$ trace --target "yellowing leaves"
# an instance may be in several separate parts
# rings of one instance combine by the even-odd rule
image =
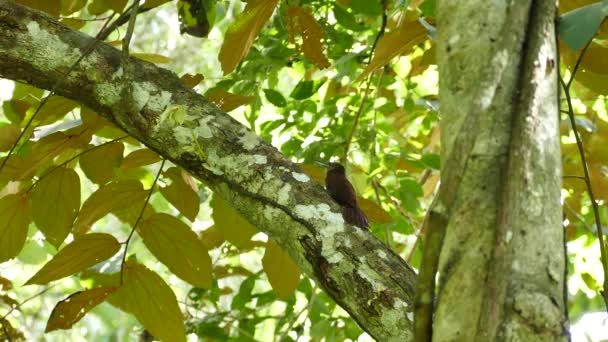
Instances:
[[[194,221],[198,213],[200,204],[200,199],[198,193],[190,184],[194,182],[189,175],[182,170],[176,167],[173,167],[164,172],[165,176],[171,179],[171,184],[165,187],[160,188],[160,191],[167,200],[186,217],[191,221]]]
[[[193,75],[193,74],[186,73],[180,78],[185,85],[191,88],[193,88],[197,85],[204,79],[203,75],[198,73]]]
[[[116,302],[120,308],[133,314],[138,320],[153,336],[162,341],[186,341],[183,316],[178,305],[176,297],[171,289],[158,274],[154,273],[144,266],[128,260],[124,265],[123,284],[108,300]]]
[[[279,0],[259,0],[254,2],[249,2],[244,12],[238,15],[225,34],[224,41],[219,54],[219,58],[224,75],[228,74],[233,71],[240,62],[247,54],[252,45],[254,40],[270,17]]]
[[[291,259],[288,254],[284,251],[274,242],[269,240],[266,245],[265,252],[262,262],[264,270],[273,289],[279,298],[286,300],[292,295],[299,283],[301,271],[295,263]]]
[[[365,69],[359,77],[358,81],[362,80],[375,70],[389,63],[392,58],[405,53],[412,49],[416,45],[424,41],[427,35],[427,31],[425,27],[417,21],[408,21],[410,22],[405,22],[399,27],[397,29],[385,34],[379,41],[373,55],[372,61]]]
[[[238,247],[244,247],[246,244],[257,231],[252,225],[248,222],[234,209],[226,202],[218,196],[214,195],[211,202],[211,206],[213,209],[212,217],[215,223],[215,227],[224,237],[228,241]]]
[[[323,36],[323,31],[313,16],[309,9],[297,6],[290,6],[288,10],[288,23],[287,28],[289,32],[289,38],[290,42],[295,43],[294,34],[297,33],[301,35],[303,40],[302,50],[307,58],[320,68],[326,68],[330,66],[329,62],[323,53],[323,47],[321,43],[321,39]]]
[[[153,164],[160,161],[160,157],[153,151],[149,149],[145,148],[146,149],[142,149],[136,150],[127,155],[122,161],[121,165],[121,169],[125,170],[146,165]]]
[[[5,125],[0,127],[0,152],[8,151],[13,145],[17,140],[20,133],[20,129],[18,125],[14,124]]]
[[[116,210],[127,208],[131,206],[138,206],[143,207],[143,203],[148,191],[144,191],[141,182],[134,180],[126,180],[124,181],[113,182],[103,186],[89,197],[84,203],[77,219],[74,225],[73,232],[77,235],[81,235],[87,232],[93,223],[107,214]]]
[[[157,54],[141,53],[134,53],[130,56],[136,57],[145,61],[156,64],[166,64],[171,62],[171,59],[165,56]]]
[[[168,267],[174,274],[193,285],[197,287],[210,288],[212,280],[211,273],[211,260],[205,247],[194,232],[185,224],[178,219],[166,214],[155,214],[141,223],[137,228],[139,234],[142,238],[146,246],[156,258]]]
[[[79,160],[81,168],[90,180],[97,184],[104,184],[114,176],[114,169],[120,166],[123,158],[124,145],[119,142],[113,142],[95,148],[83,154]]]
[[[209,94],[207,94],[207,98],[218,106],[222,111],[227,112],[231,111],[237,108],[242,105],[250,103],[254,98],[253,96],[244,96],[231,93],[221,89],[219,89],[214,91]]]
[[[103,301],[117,289],[114,287],[101,287],[99,288],[77,292],[57,303],[52,312],[46,326],[45,332],[49,332],[60,329],[69,329],[77,322],[88,312]]]
[[[65,277],[81,271],[113,256],[120,248],[119,242],[111,235],[100,233],[91,233],[77,238],[72,242],[64,247],[31,278],[27,281],[25,285],[36,284],[45,284],[51,281]]]
[[[77,173],[72,169],[61,167],[53,171],[41,179],[34,188],[32,192],[32,202],[33,218],[38,228],[45,236],[50,243],[57,248],[61,245],[70,232],[74,220],[80,207],[80,181]]]
[[[28,197],[21,194],[11,194],[4,197],[0,198],[0,263],[11,259],[17,255],[23,247],[27,236],[28,226],[31,220],[31,211]]]

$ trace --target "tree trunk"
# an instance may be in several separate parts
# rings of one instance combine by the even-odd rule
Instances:
[[[452,190],[453,202],[446,205],[447,223],[438,265],[439,280],[432,332],[434,341],[500,341],[504,340],[545,341],[566,340],[564,289],[564,252],[560,197],[561,181],[556,40],[554,23],[556,12],[555,1],[458,1],[438,0],[437,62],[439,67],[442,143],[443,177],[447,172],[458,174],[457,181],[442,178],[442,186]]]

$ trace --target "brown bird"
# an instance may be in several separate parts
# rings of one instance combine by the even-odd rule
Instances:
[[[327,190],[333,199],[342,206],[342,212],[344,220],[349,224],[368,229],[369,227],[369,223],[367,218],[357,205],[356,193],[352,185],[346,177],[344,166],[338,163],[328,163],[330,164],[318,163],[328,168],[325,180]]]

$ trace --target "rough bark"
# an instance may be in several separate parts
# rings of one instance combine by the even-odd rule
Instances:
[[[86,105],[161,155],[187,170],[227,201],[244,216],[283,247],[306,274],[310,276],[370,334],[379,341],[411,341],[412,323],[410,305],[413,297],[415,273],[400,257],[368,232],[345,224],[339,207],[326,193],[322,187],[310,179],[274,148],[182,83],[175,74],[133,57],[129,62],[131,72],[127,78],[121,66],[121,52],[101,42],[69,75],[68,70],[92,42],[92,38],[62,25],[44,14],[5,0],[0,0],[0,77],[25,82],[44,89],[51,89],[60,80],[56,93]],[[126,110],[120,94],[132,93],[134,108]]]
[[[443,164],[444,168],[461,175],[454,194],[454,201],[446,210],[449,218],[439,260],[439,283],[433,329],[433,341],[492,341],[496,340],[555,341],[566,339],[563,290],[564,282],[564,256],[560,198],[561,174],[557,80],[557,63],[554,24],[556,5],[554,1],[459,1],[439,0],[438,5],[438,35],[437,40],[442,118],[442,159],[454,162]],[[470,136],[471,145],[458,144],[461,136]],[[467,156],[466,161],[453,158],[454,154]]]

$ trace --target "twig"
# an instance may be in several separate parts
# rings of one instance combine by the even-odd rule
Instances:
[[[306,311],[310,311],[315,300],[317,295],[317,290],[316,286],[312,288],[312,294],[308,301],[307,305],[304,307],[296,314],[287,327],[279,337],[277,340],[278,342],[282,342],[287,336],[301,315]]]
[[[581,62],[585,52],[591,41],[589,41],[582,50],[572,71],[569,81],[566,83],[561,76],[559,80],[563,88],[568,108],[568,115],[576,141],[584,173],[584,179],[587,189],[588,195],[592,204],[596,226],[596,232],[599,243],[601,260],[604,274],[603,285],[603,289],[601,293],[603,299],[607,310],[608,310],[608,256],[604,239],[599,209],[592,187],[582,140],[579,134],[574,114],[570,93],[570,87],[574,79],[577,70]]]
[[[363,108],[367,100],[369,93],[372,78],[374,74],[373,72],[367,77],[366,87],[363,98],[361,100],[359,108],[357,112],[350,132],[344,147],[344,153],[342,159],[342,163],[346,165],[349,150],[353,137],[359,122],[360,117],[363,111]],[[373,42],[369,56],[369,62],[370,64],[380,38],[384,35],[387,24],[388,17],[386,11],[387,5],[386,0],[382,0],[383,11],[382,16],[382,23],[380,29]]]
[[[147,197],[141,210],[129,234],[127,239],[124,243],[124,249],[122,257],[120,273],[120,285],[122,286],[123,282],[124,266],[125,265],[127,250],[128,252],[129,243],[140,221],[143,216],[146,207],[149,202],[154,190],[156,184],[158,180],[164,166],[166,159],[163,159],[158,172],[152,184]]]
[[[17,305],[11,307],[11,309],[5,314],[1,317],[0,316],[0,321],[4,320],[5,319],[15,310],[26,304],[28,302],[40,296],[55,286],[56,285],[50,285],[45,288],[39,292],[26,299],[22,302],[17,304]]]

